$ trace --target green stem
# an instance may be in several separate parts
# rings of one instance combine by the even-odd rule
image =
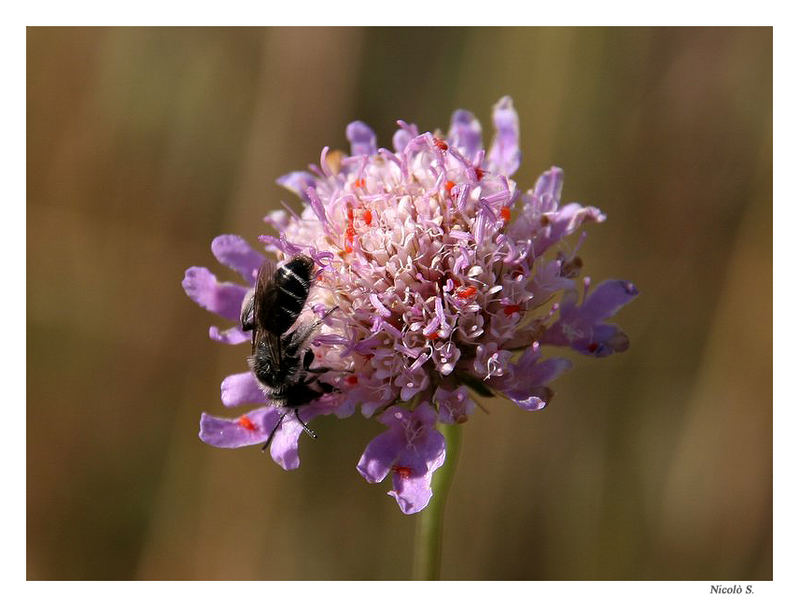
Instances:
[[[413,580],[439,580],[440,574],[443,519],[446,500],[454,475],[457,463],[461,440],[461,424],[446,425],[439,423],[436,428],[444,435],[446,443],[446,459],[443,465],[433,474],[432,485],[433,495],[429,504],[418,516],[415,540],[413,576]]]

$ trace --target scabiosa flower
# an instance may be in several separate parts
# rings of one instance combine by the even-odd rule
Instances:
[[[545,346],[567,347],[585,355],[601,357],[627,349],[628,339],[617,326],[605,322],[638,294],[631,282],[612,280],[591,289],[588,277],[576,285],[584,264],[576,254],[586,234],[570,245],[566,240],[584,225],[606,220],[599,209],[574,203],[561,206],[562,170],[554,167],[543,173],[532,189],[521,192],[511,177],[520,165],[518,116],[507,96],[495,104],[493,118],[496,133],[487,153],[483,147],[481,125],[469,111],[455,111],[448,134],[420,132],[415,125],[399,121],[391,149],[378,148],[375,133],[363,122],[352,122],[346,129],[351,154],[323,149],[318,166],[281,177],[277,182],[300,197],[304,208],[298,215],[288,206],[263,218],[276,233],[259,237],[268,255],[285,260],[302,253],[314,260],[318,271],[300,322],[325,317],[325,322],[310,343],[318,366],[332,369],[319,377],[336,389],[303,408],[305,421],[320,415],[349,416],[357,410],[389,427],[368,445],[356,468],[369,483],[380,482],[392,472],[393,495],[404,513],[420,512],[431,499],[431,476],[445,460],[446,446],[435,424],[462,424],[473,414],[476,404],[467,388],[480,395],[502,394],[525,411],[542,410],[554,395],[549,383],[571,366],[567,359],[543,357]],[[270,404],[251,371],[228,376],[222,383],[222,403],[227,407],[254,404],[257,409],[233,419],[202,415],[200,439],[219,448],[261,444],[279,423],[271,448],[272,459],[287,470],[299,466],[298,445],[302,425]],[[211,243],[216,259],[241,274],[245,284],[220,283],[207,268],[188,269],[182,286],[195,302],[229,320],[237,322],[243,300],[264,258],[240,237],[224,234]],[[230,345],[249,341],[250,335],[237,325],[226,330],[210,327],[210,338]]]

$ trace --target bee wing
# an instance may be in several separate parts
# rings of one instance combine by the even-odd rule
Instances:
[[[254,327],[253,311],[254,307],[254,288],[250,288],[247,292],[243,300],[240,315],[240,321],[242,330],[245,331],[252,330]]]
[[[281,344],[280,337],[266,330],[269,317],[273,312],[277,295],[277,290],[274,284],[276,266],[272,260],[266,259],[259,269],[252,299],[252,318],[253,330],[251,347],[254,355],[256,343],[264,342],[269,350],[273,361],[281,361]]]
[[[269,353],[269,360],[280,364],[283,357],[283,348],[280,337],[265,330],[261,327],[255,327],[253,334],[251,354],[255,354],[257,343],[264,343]]]
[[[254,328],[257,323],[257,319],[255,315],[257,303],[261,296],[268,288],[269,283],[272,281],[275,273],[275,263],[268,259],[266,259],[259,268],[256,279],[256,284],[248,290],[242,303],[240,318],[242,329],[246,331]]]

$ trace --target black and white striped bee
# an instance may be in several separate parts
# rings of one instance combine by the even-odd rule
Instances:
[[[330,370],[326,368],[311,368],[315,355],[307,345],[308,340],[334,308],[313,323],[295,325],[309,295],[314,268],[314,261],[306,255],[297,255],[278,268],[270,261],[265,261],[260,268],[252,295],[244,299],[241,314],[242,330],[252,330],[252,348],[248,363],[268,399],[275,405],[285,409],[262,449],[266,449],[287,413],[293,412],[305,431],[313,438],[317,436],[300,418],[298,410],[334,388],[330,385],[318,380],[319,375]]]

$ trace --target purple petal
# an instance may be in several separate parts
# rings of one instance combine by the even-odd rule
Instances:
[[[430,414],[427,425],[421,433],[421,437],[414,442],[414,454],[426,461],[429,474],[444,462],[444,458],[446,443],[443,435],[434,426],[437,414],[433,408],[428,406]]]
[[[228,419],[211,416],[205,413],[201,416],[199,437],[204,442],[215,447],[228,448],[235,448],[263,443],[269,436],[280,415],[277,409],[273,407],[261,407],[235,419]]]
[[[534,189],[534,197],[541,199],[541,203],[540,212],[547,212],[554,211],[559,204],[563,185],[563,171],[557,167],[551,167],[551,169],[541,174],[536,183]]]
[[[573,289],[566,289],[563,293],[559,303],[558,304],[558,308],[562,319],[575,315],[575,311],[578,307],[577,305],[579,296],[577,290]]]
[[[402,466],[409,467],[414,471],[424,472],[426,468],[429,472],[440,466],[443,461],[445,448],[444,436],[434,427],[438,416],[435,410],[428,402],[422,402],[412,413],[397,407],[389,408],[379,420],[384,423],[402,430],[405,438],[401,453],[397,457],[397,464]],[[439,464],[430,469],[437,461]]]
[[[536,240],[534,250],[536,256],[540,255],[552,245],[574,232],[585,222],[604,222],[606,217],[597,207],[584,207],[577,203],[569,203],[549,216],[549,235],[542,235]]]
[[[375,134],[369,126],[360,121],[350,122],[346,129],[346,136],[351,144],[351,156],[370,155],[377,153],[377,139]]]
[[[254,284],[255,275],[265,259],[263,255],[255,250],[241,237],[237,235],[220,235],[213,240],[211,246],[213,254],[223,264],[236,271],[250,284]]]
[[[459,424],[465,422],[474,410],[476,405],[470,397],[467,388],[462,386],[451,392],[440,387],[435,390],[434,397],[439,409],[438,416],[439,421],[446,424]]]
[[[270,235],[261,235],[257,238],[268,246],[267,247],[276,251],[280,251],[291,257],[298,254],[303,251],[302,248],[288,241],[284,233],[281,233],[279,237],[277,237]]]
[[[292,220],[295,216],[291,215],[284,209],[280,209],[269,212],[266,216],[263,217],[263,221],[269,225],[278,232],[284,232],[287,228]]]
[[[376,293],[372,293],[369,297],[370,301],[373,305],[379,314],[383,317],[391,317],[391,311],[383,305]]]
[[[583,304],[581,316],[590,321],[597,322],[610,318],[622,307],[638,295],[638,291],[632,282],[620,280],[607,280],[597,286]]]
[[[404,446],[404,436],[393,428],[378,435],[368,444],[357,465],[357,471],[370,483],[377,483],[385,479],[391,469],[397,455]]]
[[[208,310],[231,320],[238,320],[240,315],[242,302],[248,289],[243,286],[231,283],[219,283],[214,274],[204,267],[192,267],[186,270],[182,285],[186,293],[195,303]]]
[[[420,511],[426,507],[433,494],[430,486],[433,474],[445,462],[445,444],[444,437],[432,427],[424,440],[416,445],[416,450],[405,450],[393,468],[394,472],[392,479],[394,490],[387,493],[395,498],[404,514],[412,514]]]
[[[606,220],[605,216],[598,208],[590,206],[585,207],[577,203],[570,203],[558,210],[553,221],[553,232],[558,234],[559,238],[574,233],[585,221],[600,222]]]
[[[265,400],[265,395],[260,385],[251,371],[235,374],[226,377],[221,384],[221,402],[227,407],[232,407],[250,403],[263,403]]]
[[[243,343],[251,340],[251,331],[243,331],[240,327],[236,326],[220,331],[218,327],[212,325],[209,329],[209,337],[213,340],[221,343],[234,345]]]
[[[433,494],[430,486],[431,476],[427,475],[417,477],[408,476],[403,470],[394,472],[392,480],[394,489],[386,494],[395,498],[401,510],[405,514],[413,514],[419,512],[427,506]]]
[[[280,466],[285,470],[291,470],[296,469],[300,466],[299,453],[299,440],[300,436],[303,432],[303,428],[298,421],[295,413],[289,411],[284,418],[274,436],[270,448],[270,454],[274,462]]]
[[[569,360],[558,358],[552,358],[540,361],[541,351],[538,343],[534,343],[532,347],[526,349],[518,360],[513,366],[513,381],[518,387],[525,386],[537,386],[549,382],[570,368],[572,364]]]
[[[597,357],[603,357],[627,350],[629,343],[628,337],[615,325],[607,324],[595,324],[583,317],[583,308],[576,308],[564,315],[544,332],[541,338],[541,342],[558,346],[568,346],[585,355]]]
[[[409,125],[402,121],[398,121],[398,124],[401,128],[396,131],[393,136],[393,147],[397,153],[402,153],[410,141],[419,135],[416,125],[412,124]]]
[[[518,117],[510,97],[505,96],[494,107],[493,118],[496,134],[489,153],[488,162],[488,167],[490,171],[508,176],[512,175],[519,167],[521,155],[519,148],[519,128]]]
[[[526,350],[516,363],[512,365],[512,374],[506,377],[502,377],[490,383],[492,387],[503,392],[506,397],[510,399],[521,408],[527,411],[537,411],[543,409],[553,396],[553,392],[546,384],[570,368],[572,364],[569,360],[558,358],[553,358],[540,361],[541,350],[538,342],[534,342],[532,346]]]
[[[305,171],[294,171],[278,178],[276,181],[279,185],[289,190],[305,200],[308,187],[316,187],[316,179],[314,175]]]
[[[563,314],[554,324],[547,328],[541,338],[541,343],[557,346],[574,346],[579,343],[588,346],[591,342],[591,335],[592,327],[574,314],[568,316]]]
[[[409,368],[403,370],[397,377],[394,382],[395,386],[400,387],[400,399],[403,401],[409,401],[418,393],[426,389],[430,381],[430,375],[425,371],[420,369],[412,370]]]
[[[572,364],[569,360],[561,358],[551,358],[540,362],[530,372],[531,383],[545,384],[553,380],[571,368]],[[515,369],[515,373],[525,373],[521,370],[519,372]]]
[[[452,115],[450,130],[448,136],[448,142],[462,153],[469,163],[474,163],[476,159],[476,155],[482,147],[482,136],[481,125],[471,112],[463,110],[456,110]]]
[[[506,396],[522,409],[526,411],[539,411],[545,408],[552,397],[552,391],[547,387],[539,387],[535,393],[530,393],[523,391],[512,390],[504,392]]]
[[[323,227],[327,227],[328,222],[324,206],[315,189],[310,187],[306,192],[306,197],[312,209],[318,218]]]
[[[629,340],[626,334],[620,330],[616,325],[608,324],[599,324],[592,327],[591,338],[586,340],[577,341],[571,344],[572,348],[583,354],[598,357],[603,357],[608,356],[616,352],[623,352],[629,348]]]
[[[626,350],[629,345],[628,337],[614,325],[601,323],[638,295],[638,290],[631,282],[616,280],[609,280],[602,283],[587,297],[581,306],[576,306],[577,291],[566,291],[562,297],[561,313],[557,322],[547,328],[540,340],[544,343],[569,347],[588,356],[603,357]]]

